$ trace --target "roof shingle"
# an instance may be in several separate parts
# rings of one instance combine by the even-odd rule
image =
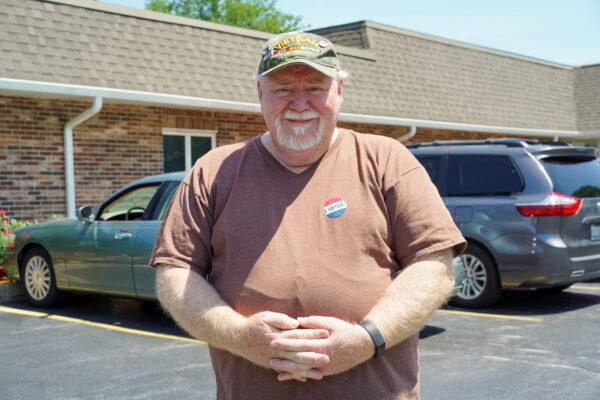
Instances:
[[[261,47],[270,34],[169,15],[105,4],[89,0],[0,0],[0,77],[173,94],[252,103],[258,102],[252,75],[256,70]],[[575,68],[412,32],[371,22],[362,22],[316,30],[336,43],[343,68],[351,72],[344,94],[344,111],[350,113],[525,128],[573,130],[578,129],[600,129],[600,68]]]

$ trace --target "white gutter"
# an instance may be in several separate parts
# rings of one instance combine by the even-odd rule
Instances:
[[[65,170],[66,204],[67,214],[67,218],[75,218],[75,187],[73,145],[73,129],[80,124],[84,122],[99,112],[103,102],[101,97],[96,97],[91,107],[67,122],[64,127],[64,148]]]
[[[594,130],[592,131],[580,131],[580,133],[577,138],[580,139],[600,139],[600,130]]]
[[[523,128],[517,128],[501,126],[485,125],[438,121],[403,118],[358,114],[340,113],[340,120],[349,122],[386,125],[395,125],[414,126],[418,128],[424,128],[485,133],[501,133],[511,135],[538,136],[551,137],[559,136],[568,137],[577,137],[580,131],[570,130],[556,130]]]
[[[260,105],[256,103],[239,102],[196,97],[97,87],[12,79],[0,78],[0,94],[23,96],[29,95],[38,97],[42,95],[48,97],[60,98],[69,97],[76,99],[88,99],[92,97],[101,97],[106,101],[149,105],[168,106],[205,109],[234,112],[260,113]],[[581,132],[576,130],[560,130],[521,128],[426,120],[348,113],[339,113],[339,120],[343,122],[362,123],[395,126],[414,126],[418,128],[424,128],[486,133],[545,137],[582,138],[589,139],[600,138],[600,131]]]
[[[406,134],[395,139],[401,142],[409,140],[415,136],[417,131],[417,127],[413,125],[412,127],[411,125],[409,132]]]

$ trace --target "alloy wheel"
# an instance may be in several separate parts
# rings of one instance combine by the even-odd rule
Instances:
[[[461,256],[463,261],[465,270],[465,276],[462,283],[462,287],[457,294],[460,298],[468,300],[478,298],[483,292],[487,283],[487,275],[484,263],[477,257],[471,254],[464,254]]]
[[[28,292],[34,300],[43,300],[48,296],[51,285],[51,272],[48,263],[41,256],[35,256],[29,259],[25,267],[25,285]]]

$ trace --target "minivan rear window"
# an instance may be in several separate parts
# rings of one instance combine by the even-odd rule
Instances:
[[[517,168],[508,156],[496,155],[454,155],[449,157],[448,172],[448,196],[466,196],[485,195],[489,196],[498,195],[508,195],[522,191],[524,186],[521,176]]]
[[[600,197],[600,158],[590,159],[570,157],[553,157],[541,159],[541,162],[553,182],[553,191],[581,198],[585,198]]]

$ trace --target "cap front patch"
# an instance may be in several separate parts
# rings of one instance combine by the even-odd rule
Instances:
[[[346,211],[348,207],[346,201],[338,197],[334,197],[326,201],[322,209],[323,213],[330,218],[338,218],[342,216]]]

